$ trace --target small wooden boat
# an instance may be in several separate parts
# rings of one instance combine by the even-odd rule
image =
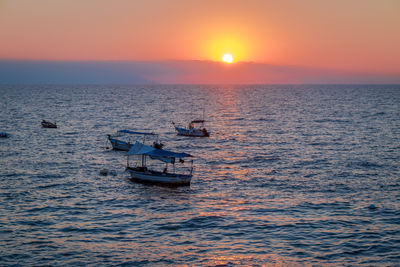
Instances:
[[[176,131],[178,135],[196,137],[209,137],[210,134],[209,133],[204,126],[205,121],[203,120],[194,120],[189,123],[188,128],[185,128],[176,126],[174,122],[172,122]]]
[[[108,139],[112,145],[113,149],[116,150],[129,151],[132,146],[137,140],[141,135],[143,138],[142,142],[145,143],[147,137],[151,136],[155,137],[155,141],[153,142],[153,146],[157,148],[162,148],[163,144],[159,142],[158,138],[158,134],[146,132],[139,132],[127,130],[119,130],[116,134],[112,135],[109,134],[107,135]]]
[[[175,166],[175,163],[179,163],[183,165],[186,162],[182,159],[186,157],[191,157],[191,155],[186,153],[179,153],[156,148],[137,142],[136,142],[128,152],[127,166],[126,170],[130,173],[132,180],[141,182],[154,183],[178,186],[185,185],[190,185],[193,169],[193,160],[190,161],[190,167]],[[132,157],[134,157],[135,166],[131,166],[130,163]],[[171,173],[168,169],[169,164],[173,166]],[[148,163],[153,161],[151,169],[148,167]],[[179,168],[178,172],[175,171]]]
[[[42,127],[47,128],[57,128],[57,127],[56,123],[54,123],[44,120],[43,119],[41,123]]]
[[[10,135],[8,133],[4,132],[0,132],[0,138],[8,138]]]

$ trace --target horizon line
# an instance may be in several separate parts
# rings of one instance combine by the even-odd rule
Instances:
[[[238,61],[231,63],[226,63],[222,61],[211,60],[205,59],[174,59],[152,60],[124,60],[120,59],[106,60],[92,60],[94,59],[86,60],[80,60],[46,59],[12,59],[0,58],[0,62],[21,62],[32,63],[36,62],[45,63],[181,63],[190,62],[197,63],[211,63],[229,67],[230,66],[251,65],[278,67],[300,68],[304,69],[313,70],[336,71],[349,73],[368,74],[393,75],[400,75],[400,71],[384,72],[380,70],[373,71],[369,70],[360,70],[341,68],[336,68],[320,66],[301,65],[291,64],[281,64],[264,62],[250,61]]]
[[[150,83],[152,82],[146,83],[1,83],[0,81],[0,86],[6,86],[35,85],[52,85],[56,86],[60,85],[67,86],[97,86],[102,85],[102,86],[106,85],[113,86],[129,86],[133,85],[138,86],[150,86],[161,85],[159,86],[165,85],[172,86],[176,85],[178,86],[182,85],[205,86],[261,86],[266,85],[271,86],[278,85],[276,86],[295,85],[314,85],[312,86],[319,85],[339,86],[354,85],[375,85],[373,86],[385,85],[400,86],[400,83]]]

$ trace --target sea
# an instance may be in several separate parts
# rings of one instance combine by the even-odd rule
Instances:
[[[0,132],[9,132],[10,138],[0,138],[0,266],[400,266],[400,85],[0,85]],[[165,149],[193,154],[194,170],[190,186],[174,187],[133,182],[126,170],[127,152],[111,150],[106,136],[122,129],[157,132]],[[193,138],[176,135],[172,122],[186,126],[192,119],[206,119],[206,127],[211,134],[209,138]],[[57,122],[58,129],[41,128],[42,119]],[[104,168],[110,172],[106,176],[99,174]]]

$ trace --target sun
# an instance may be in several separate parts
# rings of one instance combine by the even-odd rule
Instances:
[[[232,63],[233,61],[233,56],[230,54],[224,54],[222,58],[222,61],[226,63]]]

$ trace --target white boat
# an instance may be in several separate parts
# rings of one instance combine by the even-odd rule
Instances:
[[[158,134],[146,132],[139,132],[127,130],[119,130],[116,134],[112,135],[109,134],[107,135],[108,139],[112,145],[113,149],[116,150],[128,151],[137,140],[138,139],[139,139],[141,135],[143,138],[142,142],[145,143],[147,137],[152,136],[156,139],[155,140],[153,144],[153,146],[160,148],[164,145],[160,143],[158,139]]]
[[[138,181],[143,182],[164,184],[177,186],[182,185],[190,185],[193,171],[193,160],[190,161],[190,167],[184,166],[185,163],[184,158],[192,156],[186,153],[179,153],[156,148],[137,142],[136,142],[127,153],[127,166],[126,170],[130,173],[132,179]],[[152,167],[147,167],[150,162],[152,163]],[[172,172],[168,169],[172,164]],[[176,162],[183,166],[176,166]],[[132,166],[132,157],[134,162],[134,166]]]
[[[204,126],[205,121],[203,120],[194,120],[189,123],[188,128],[185,128],[176,126],[174,122],[172,122],[176,131],[178,135],[196,137],[209,137],[210,134],[209,133]]]

